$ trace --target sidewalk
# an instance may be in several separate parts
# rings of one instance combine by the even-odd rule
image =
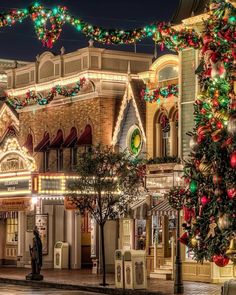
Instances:
[[[81,290],[91,292],[111,294],[113,295],[118,294],[143,294],[169,295],[173,295],[173,281],[167,281],[155,279],[148,279],[148,289],[145,291],[130,290],[124,291],[120,289],[115,289],[114,274],[108,274],[107,279],[108,287],[102,287],[98,284],[102,281],[101,275],[95,275],[91,274],[91,270],[42,270],[42,274],[44,275],[44,280],[40,282],[25,281],[25,275],[29,273],[31,269],[9,268],[0,268],[0,283],[37,286],[51,288],[49,287],[71,290]],[[221,295],[221,287],[220,285],[195,282],[184,282],[185,295]]]

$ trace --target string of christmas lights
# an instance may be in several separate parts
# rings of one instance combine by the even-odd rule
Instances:
[[[37,104],[40,105],[46,105],[50,103],[54,98],[56,95],[60,95],[66,97],[72,97],[78,94],[80,90],[84,87],[86,83],[86,79],[81,77],[80,81],[77,82],[75,86],[70,88],[64,86],[58,85],[52,88],[46,96],[42,97],[34,91],[28,91],[25,96],[24,98],[7,96],[7,100],[10,105],[16,109],[21,109],[28,106]]]
[[[168,98],[172,96],[178,97],[178,85],[174,84],[172,84],[165,87],[159,87],[154,90],[150,90],[149,88],[146,88],[141,91],[141,98],[147,102],[153,103],[154,102],[161,103],[161,98]]]
[[[152,38],[156,44],[161,46],[162,49],[165,46],[171,50],[178,51],[188,47],[199,48],[202,42],[201,37],[192,29],[185,28],[178,31],[171,27],[171,24],[160,22],[153,23],[142,28],[139,28],[132,30],[110,29],[108,30],[104,28],[92,25],[71,15],[70,14],[65,6],[58,6],[52,9],[46,8],[37,2],[25,9],[12,10],[8,12],[0,12],[0,27],[12,26],[17,23],[22,21],[27,18],[31,18],[38,38],[47,48],[52,48],[54,43],[58,40],[62,31],[62,28],[65,23],[71,24],[77,31],[81,32],[90,38],[100,43],[107,44],[130,44],[139,42],[145,38]]]

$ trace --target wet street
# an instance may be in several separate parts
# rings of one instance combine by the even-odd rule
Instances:
[[[32,287],[24,286],[9,285],[5,284],[0,284],[0,294],[3,295],[57,295],[62,295],[66,294],[71,295],[93,295],[97,293],[90,293],[86,291],[75,291],[67,290],[49,289]],[[101,294],[101,293],[99,294],[104,295],[106,294]]]

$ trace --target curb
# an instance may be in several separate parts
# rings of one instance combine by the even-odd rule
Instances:
[[[49,288],[53,288],[57,289],[85,291],[90,292],[117,295],[163,295],[165,294],[159,291],[155,292],[156,291],[140,290],[126,290],[113,288],[97,286],[83,285],[76,285],[60,283],[56,283],[44,281],[28,281],[21,279],[1,278],[0,276],[0,283],[18,285],[25,286]]]

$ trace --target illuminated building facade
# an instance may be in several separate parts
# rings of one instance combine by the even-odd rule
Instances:
[[[90,146],[99,144],[111,146],[114,130],[122,100],[130,78],[137,79],[137,72],[148,70],[151,64],[151,56],[144,54],[138,54],[94,48],[91,43],[89,47],[66,54],[62,48],[60,55],[54,55],[48,51],[36,57],[36,61],[23,67],[7,71],[8,85],[8,102],[3,104],[0,111],[0,120],[8,114],[10,119],[4,126],[1,137],[1,149],[5,151],[1,154],[0,165],[1,180],[0,185],[0,200],[3,205],[0,208],[0,229],[1,235],[0,242],[1,246],[0,259],[1,264],[9,264],[21,267],[28,267],[30,263],[29,245],[32,239],[32,228],[36,224],[40,231],[43,244],[43,261],[44,267],[52,268],[55,262],[54,255],[54,246],[57,241],[69,242],[70,250],[69,268],[80,268],[84,266],[91,266],[91,257],[99,260],[97,227],[87,214],[83,218],[76,213],[64,197],[68,189],[68,185],[75,175],[77,156],[82,156]],[[106,260],[108,269],[114,270],[114,251],[118,246],[118,233],[116,221],[109,221],[106,226],[107,237]]]

